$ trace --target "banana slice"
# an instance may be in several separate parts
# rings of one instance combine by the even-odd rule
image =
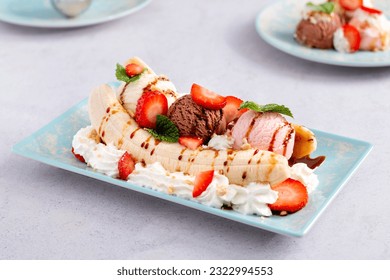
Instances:
[[[136,159],[140,162],[148,164],[155,162],[160,162],[164,168],[171,172],[180,171],[188,174],[195,175],[199,172],[212,169],[218,171],[226,176],[231,184],[245,185],[251,182],[268,182],[273,185],[283,181],[290,176],[290,168],[286,158],[272,152],[255,149],[241,150],[231,150],[220,151],[209,148],[204,148],[200,147],[196,150],[191,150],[177,143],[170,143],[158,141],[149,133],[140,127],[119,102],[113,89],[107,85],[102,85],[91,92],[89,100],[89,114],[92,125],[105,143],[112,143],[119,149],[127,150]]]
[[[309,155],[316,150],[317,146],[317,142],[314,133],[307,128],[301,125],[296,124],[292,124],[295,131],[295,139],[292,157],[298,159],[299,159],[305,156]]]

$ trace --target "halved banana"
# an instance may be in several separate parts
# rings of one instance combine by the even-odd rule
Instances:
[[[220,151],[209,148],[204,148],[200,147],[195,150],[191,150],[177,143],[170,143],[158,141],[149,133],[145,130],[139,127],[135,121],[126,111],[118,101],[114,91],[109,85],[102,85],[91,92],[89,100],[89,114],[92,125],[105,143],[112,143],[119,149],[127,150],[136,159],[140,162],[148,164],[155,162],[160,162],[164,168],[170,172],[181,171],[188,174],[195,175],[199,172],[213,169],[225,175],[231,184],[245,185],[251,182],[268,182],[273,185],[283,181],[290,176],[290,168],[287,160],[284,156],[276,154],[272,152],[255,149],[241,150],[228,150]]]
[[[299,159],[305,156],[309,155],[316,150],[317,146],[317,142],[314,133],[307,128],[301,125],[295,124],[292,123],[293,127],[295,131],[295,139],[292,157],[298,159]]]
[[[133,63],[138,65],[146,69],[147,73],[154,74],[152,75],[157,75],[152,69],[149,65],[148,65],[142,60],[138,57],[133,57],[129,59],[123,64],[126,65],[131,64]]]
[[[136,109],[137,102],[142,95],[145,91],[153,91],[157,90],[166,96],[168,103],[169,107],[178,97],[177,91],[173,83],[165,76],[161,75],[157,75],[147,64],[137,57],[133,57],[123,64],[126,65],[133,63],[143,67],[145,70],[137,81],[129,83],[122,83],[118,89],[117,94],[117,98],[122,106],[125,108],[131,117],[134,117]]]

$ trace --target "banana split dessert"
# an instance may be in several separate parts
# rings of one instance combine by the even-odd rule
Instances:
[[[273,214],[285,215],[302,209],[309,201],[310,194],[318,185],[318,179],[314,171],[324,161],[325,157],[310,158],[310,154],[316,150],[317,142],[314,133],[304,126],[290,122],[285,118],[293,118],[292,113],[286,106],[275,104],[260,105],[251,101],[243,101],[235,96],[223,96],[197,84],[193,84],[189,94],[179,94],[174,85],[166,76],[158,75],[139,58],[134,57],[123,65],[117,64],[116,77],[122,83],[118,88],[105,84],[94,89],[89,97],[88,108],[91,125],[80,129],[73,138],[72,151],[76,158],[85,163],[96,171],[147,188],[217,208],[231,209],[247,215],[271,216]]]
[[[390,23],[381,10],[374,8],[371,0],[331,0],[317,5],[311,2],[307,3],[302,13],[302,18],[296,28],[294,37],[298,43],[311,48],[326,49],[334,49],[337,51],[345,53],[353,53],[357,51],[384,51],[389,49],[390,43]]]

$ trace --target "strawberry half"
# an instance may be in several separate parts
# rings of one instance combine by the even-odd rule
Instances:
[[[194,83],[191,88],[191,96],[194,102],[199,105],[205,108],[210,109],[216,110],[221,109],[226,105],[226,98],[218,94],[199,85]]]
[[[344,8],[346,10],[352,11],[357,9],[361,7],[363,4],[363,0],[340,0],[339,2],[343,9]]]
[[[343,29],[344,36],[348,41],[350,45],[350,52],[356,52],[360,47],[361,38],[360,33],[357,29],[357,28],[351,25],[347,24],[342,27]]]
[[[145,128],[150,128],[154,129],[156,126],[156,119],[157,115],[166,115],[168,110],[168,104],[166,96],[158,91],[150,91],[145,93],[138,99],[135,115],[135,119],[139,126]]]
[[[276,202],[272,204],[269,204],[270,209],[274,211],[286,211],[292,213],[297,211],[303,208],[307,204],[308,200],[308,195],[306,187],[298,181],[289,178],[282,182],[278,184],[271,187],[273,190],[278,192],[278,198]]]
[[[126,70],[126,74],[130,77],[132,77],[141,74],[143,72],[144,68],[136,64],[132,63],[130,64],[128,64],[125,69]]]
[[[198,137],[186,136],[182,136],[181,138],[180,136],[178,142],[182,145],[192,150],[196,150],[199,146],[203,144],[203,139]]]
[[[128,176],[132,173],[135,168],[135,162],[131,155],[126,151],[121,157],[118,163],[119,178],[123,180],[127,180]]]
[[[214,174],[214,170],[211,170],[207,171],[201,172],[195,177],[194,184],[193,193],[193,197],[197,197],[201,195],[207,188],[212,181]]]
[[[71,150],[74,156],[80,161],[84,163],[85,163],[85,159],[80,154],[76,154],[74,151],[74,149],[72,146],[72,150]]]
[[[244,113],[249,110],[247,109],[243,109],[239,110],[239,108],[243,101],[240,99],[234,96],[227,96],[226,99],[226,104],[224,108],[223,106],[223,115],[225,119],[227,124],[234,120],[238,118]]]
[[[382,14],[382,11],[377,9],[372,8],[363,6],[359,7],[364,11],[371,14],[378,14],[378,15]]]

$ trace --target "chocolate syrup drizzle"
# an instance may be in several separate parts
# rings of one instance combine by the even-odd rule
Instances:
[[[292,156],[289,160],[289,165],[291,166],[297,163],[305,163],[309,168],[313,169],[320,166],[324,161],[327,158],[324,156],[320,156],[313,158],[309,157],[311,156],[310,155],[297,159],[293,157]]]

